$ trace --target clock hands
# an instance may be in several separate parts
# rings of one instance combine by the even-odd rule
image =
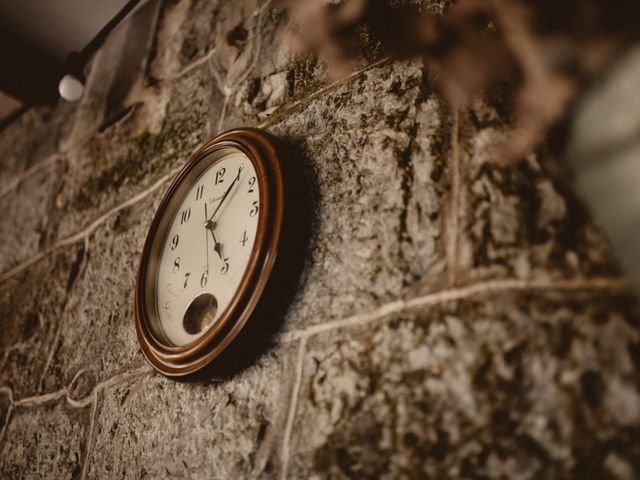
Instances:
[[[240,178],[243,168],[242,164],[239,168],[238,173],[227,189],[210,217],[208,217],[206,209],[206,201],[205,204],[205,229],[212,233],[214,244],[214,250],[219,256],[223,264],[223,274],[228,270],[228,259],[225,259],[222,252],[222,244],[217,239],[214,231],[218,223],[212,220],[221,208],[225,201],[232,191],[235,184]]]
[[[224,261],[222,255],[222,245],[217,239],[215,235],[214,230],[216,226],[216,222],[214,222],[210,219],[207,219],[204,224],[205,230],[210,232],[213,238],[214,244],[214,251],[217,252],[221,259]],[[205,203],[205,212],[206,210],[206,201]],[[208,246],[207,247],[207,256],[208,254]],[[208,240],[208,234],[207,237]],[[208,245],[208,241],[207,244]]]
[[[224,194],[213,213],[209,219],[210,223],[212,221],[216,214],[220,209],[221,207],[233,188],[236,182],[240,179],[240,175],[242,171],[243,167],[244,166],[240,166],[238,173]]]
[[[214,231],[213,226],[212,228],[208,228],[212,235],[214,240],[214,251],[216,251],[220,257],[220,259],[224,261],[222,254],[222,245],[221,243],[217,241]],[[212,225],[216,225],[213,222]]]
[[[206,226],[208,221],[207,208],[207,204],[205,200],[204,204],[205,210],[205,228],[206,248],[207,269],[207,273],[209,270],[209,256],[208,237],[207,230]]]
[[[224,264],[225,260],[222,254],[222,245],[217,239],[214,231],[217,224],[210,219],[214,216],[208,219],[207,208],[207,204],[205,201],[205,234],[207,238],[207,270],[209,269],[208,256],[209,251],[208,248],[208,236],[206,232],[210,232],[213,238],[214,244],[214,251],[218,254],[220,258]]]
[[[228,272],[229,268],[228,258],[224,258],[222,251],[222,245],[217,239],[215,235],[214,228],[215,230],[216,223],[208,220],[205,226],[206,229],[211,232],[214,240],[214,249],[218,254],[222,262],[222,267],[221,272],[223,275]]]

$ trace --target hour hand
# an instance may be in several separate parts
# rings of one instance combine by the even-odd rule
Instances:
[[[220,257],[222,259],[223,259],[222,252],[222,244],[219,242],[217,240],[213,231],[213,229],[211,232],[213,236],[214,240],[214,251],[216,251]]]
[[[217,238],[216,238],[214,230],[216,225],[215,222],[211,221],[212,220],[208,220],[205,224],[205,228],[210,232],[213,238],[214,242],[214,250],[220,256],[221,260],[223,260],[222,251],[222,246],[220,242],[218,242]]]

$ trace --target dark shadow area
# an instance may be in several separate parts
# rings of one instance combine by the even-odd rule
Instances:
[[[313,228],[317,220],[313,204],[318,190],[312,168],[305,152],[303,140],[288,138],[277,138],[278,148],[284,180],[285,200],[283,226],[278,253],[271,275],[259,302],[243,329],[224,352],[207,367],[191,377],[184,378],[187,381],[216,380],[228,380],[254,364],[275,345],[278,333],[282,331],[289,307],[294,299],[302,282],[307,257],[310,250]]]
[[[57,85],[59,80],[65,74],[64,66],[19,39],[13,37],[4,30],[0,30],[0,60],[3,66],[0,78],[0,90],[28,105],[38,102],[54,104],[58,97]]]

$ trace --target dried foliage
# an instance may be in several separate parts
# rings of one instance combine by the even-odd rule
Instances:
[[[402,58],[421,57],[444,95],[454,108],[462,108],[493,87],[509,84],[516,129],[504,153],[510,157],[526,153],[544,138],[550,128],[563,119],[571,102],[587,81],[603,68],[616,52],[640,33],[640,4],[635,0],[461,0],[443,5],[431,0],[419,4],[396,0],[284,0],[296,24],[295,37],[301,46],[327,60],[334,75],[343,75],[362,54],[363,31],[369,42],[375,40],[389,53]]]

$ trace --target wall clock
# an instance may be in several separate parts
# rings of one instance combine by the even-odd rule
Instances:
[[[170,185],[153,219],[142,253],[135,292],[135,318],[136,330],[144,355],[157,370],[168,376],[182,376],[191,374],[210,364],[234,339],[248,320],[266,286],[276,257],[281,231],[284,207],[284,196],[282,174],[275,141],[267,132],[255,129],[237,129],[222,134],[207,143],[194,154]]]

